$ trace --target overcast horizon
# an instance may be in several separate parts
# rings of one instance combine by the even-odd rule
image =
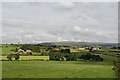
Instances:
[[[1,39],[2,37],[2,43],[32,43],[51,42],[70,41],[94,42],[98,42],[117,43],[118,41],[118,3],[116,2],[68,2],[3,2],[2,5],[2,33],[0,36]]]

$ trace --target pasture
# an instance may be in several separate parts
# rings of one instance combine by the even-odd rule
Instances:
[[[82,62],[78,61],[14,61],[8,62],[10,61],[4,61],[2,67],[3,67],[2,72],[2,77],[5,78],[115,78],[115,73],[113,69],[112,71],[113,66],[111,65],[106,65],[100,62],[90,62],[80,61]]]
[[[112,56],[102,55],[101,56],[106,59],[102,62],[90,61],[79,60],[77,61],[3,61],[2,66],[3,67],[2,72],[2,77],[5,78],[114,78],[116,77],[115,72],[116,71],[112,70],[113,66],[113,60],[117,60],[117,58]],[[21,56],[21,59],[19,60],[23,60],[38,59],[48,59],[48,56]],[[6,59],[5,55],[2,59]]]
[[[20,59],[18,60],[35,60],[39,59],[48,60],[50,58],[47,56],[20,56]],[[8,60],[7,57],[8,56],[0,56],[0,60]]]
[[[116,57],[117,52],[107,52],[111,49],[105,49],[104,48],[105,52],[93,53],[99,55],[105,60],[103,62],[95,61],[91,61],[78,59],[77,61],[49,61],[49,56],[30,56],[20,56],[20,57],[19,61],[3,61],[2,64],[2,77],[5,78],[116,78],[115,71],[111,69],[113,69],[113,61],[120,59]],[[16,46],[10,45],[6,45],[8,46],[3,45],[1,51],[3,52],[0,54],[5,54],[4,56],[0,56],[0,60],[7,60],[7,55],[13,52],[12,50],[16,48]],[[71,53],[82,54],[83,54],[89,51],[78,51],[74,49],[71,49]],[[38,54],[40,53],[33,52],[33,54]],[[57,47],[56,49],[58,49]]]

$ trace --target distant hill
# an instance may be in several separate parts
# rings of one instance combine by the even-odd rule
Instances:
[[[99,44],[100,46],[105,47],[111,48],[112,47],[119,47],[119,44],[117,43],[105,43],[103,44]]]
[[[41,43],[38,45],[56,45],[52,42],[46,42],[45,43]]]
[[[93,42],[79,42],[69,41],[65,41],[63,42],[50,42],[40,43],[40,45],[57,45],[64,46],[62,45],[67,46],[77,46],[81,47],[88,46],[94,47],[98,47],[98,46],[111,48],[112,47],[117,47],[119,45],[116,43],[107,43]]]

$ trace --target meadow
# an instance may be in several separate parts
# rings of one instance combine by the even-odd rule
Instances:
[[[116,77],[115,74],[114,70],[112,70],[113,66],[111,65],[106,65],[102,63],[96,62],[92,63],[94,62],[87,62],[81,61],[83,62],[77,61],[25,61],[27,62],[23,61],[14,61],[8,62],[10,61],[4,61],[2,66],[3,68],[2,73],[2,77],[5,78],[114,78]]]
[[[114,78],[116,77],[115,72],[113,69],[112,71],[113,67],[113,62],[111,61],[118,59],[116,58],[111,56],[103,55],[102,57],[106,58],[105,59],[103,62],[89,61],[80,60],[78,61],[3,61],[2,64],[2,77],[5,78]],[[21,60],[38,59],[46,59],[44,60],[48,59],[48,56],[21,56]],[[5,55],[3,58],[6,59]]]
[[[2,77],[5,78],[97,78],[116,78],[116,75],[114,69],[113,71],[114,64],[113,66],[113,61],[120,59],[116,57],[115,56],[116,52],[111,52],[109,53],[105,52],[101,53],[103,52],[95,54],[100,55],[103,59],[104,57],[104,61],[100,62],[94,61],[82,60],[80,59],[76,61],[49,61],[49,56],[20,56],[20,57],[19,61],[2,61]],[[0,56],[0,60],[7,60],[7,54],[12,53],[11,49],[15,49],[15,47],[11,46],[5,47],[3,46],[2,50],[3,54],[6,54],[6,55],[2,56]],[[79,52],[80,54],[82,53],[86,53],[86,51],[80,52],[81,51],[72,50],[72,52]],[[39,58],[39,62],[38,60]]]
[[[45,60],[49,60],[49,56],[20,56],[20,60],[19,58],[20,62],[22,60],[38,60],[36,59]],[[0,56],[0,60],[8,60],[7,57],[8,56]]]

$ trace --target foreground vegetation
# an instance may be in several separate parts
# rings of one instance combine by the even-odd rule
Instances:
[[[107,48],[102,48],[102,51],[90,51],[87,49],[81,51],[76,49],[70,48],[70,52],[68,49],[68,52],[64,52],[64,49],[69,47],[67,46],[62,47],[60,46],[50,46],[32,45],[7,45],[9,44],[5,45],[5,43],[2,47],[2,52],[0,51],[2,55],[1,57],[0,55],[0,60],[4,61],[2,63],[3,70],[2,73],[3,78],[116,78],[116,73],[114,69],[113,71],[114,64],[113,66],[113,62],[118,60],[119,59],[119,55],[117,55],[119,51],[117,49]],[[20,59],[17,61],[8,61],[8,60],[7,56],[12,53],[13,54],[17,54],[18,49],[22,49],[25,51],[28,49],[32,50],[32,55],[26,55],[20,54]],[[63,60],[59,60],[63,58],[69,59],[68,60],[61,61]],[[100,57],[97,59],[103,59],[101,60],[97,60],[95,56]],[[87,55],[85,54],[89,52],[92,53]],[[72,58],[70,59],[65,56],[69,56]],[[63,50],[62,52],[59,50]],[[94,58],[92,57],[94,54]],[[84,57],[81,57],[82,56]],[[72,61],[73,60],[75,61]]]
[[[8,62],[4,61],[3,64],[3,78],[115,78],[115,72],[112,70],[113,66],[111,65],[103,65],[103,63],[95,62],[86,62],[82,61],[84,62],[76,61],[26,61],[28,62],[22,61],[16,61]]]
[[[106,59],[102,62],[90,61],[86,60],[70,61],[47,61],[45,60],[49,58],[48,56],[21,56],[21,60],[24,60],[22,61],[3,61],[3,69],[2,73],[3,78],[115,78],[116,76],[115,72],[116,73],[113,69],[114,66],[112,61],[115,60],[117,60],[118,59],[112,56],[102,55],[103,59],[104,58]],[[44,59],[45,61],[32,61],[32,59]],[[3,58],[4,59],[6,59],[5,55]],[[23,61],[26,60],[28,61]]]

